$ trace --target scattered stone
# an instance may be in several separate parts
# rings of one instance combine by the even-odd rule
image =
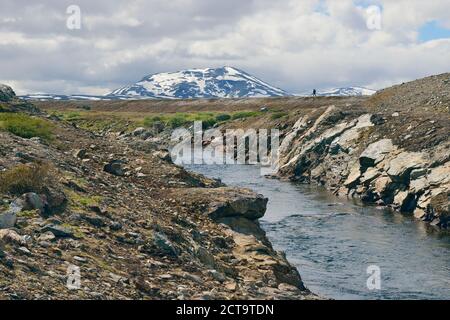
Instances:
[[[9,229],[2,229],[4,230],[0,230],[0,241],[2,241],[6,243],[9,243],[17,245],[24,246],[26,245],[26,242],[23,237],[20,236],[16,231]]]
[[[86,258],[78,256],[74,256],[73,259],[78,262],[82,263],[86,263],[88,260]]]
[[[104,166],[104,171],[116,176],[124,176],[125,174],[125,172],[123,166],[123,162],[120,160],[113,160]]]
[[[82,159],[82,160],[87,158],[87,151],[84,149],[78,149],[74,151],[73,154],[75,158]]]
[[[40,241],[52,241],[57,238],[55,236],[52,232],[48,231],[46,232],[45,232],[39,236],[37,240]]]
[[[56,237],[63,237],[61,238],[69,237],[73,237],[74,235],[72,231],[68,228],[58,225],[49,224],[49,225],[44,226],[41,230],[41,232],[49,232],[53,233]]]
[[[153,235],[153,244],[157,249],[159,252],[170,255],[171,256],[177,256],[178,254],[177,250],[170,241],[165,234],[164,234],[160,232],[155,232]]]

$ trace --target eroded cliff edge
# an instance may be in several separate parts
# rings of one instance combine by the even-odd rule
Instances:
[[[279,177],[297,181],[319,183],[339,195],[360,198],[367,203],[390,207],[400,212],[413,214],[417,218],[446,229],[450,224],[449,205],[450,177],[450,112],[450,74],[444,74],[411,82],[383,90],[360,104],[332,105],[303,112],[293,126],[287,130],[279,151],[280,159]]]

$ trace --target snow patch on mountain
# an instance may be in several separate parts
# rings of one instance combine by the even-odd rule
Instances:
[[[285,91],[275,87],[241,70],[231,67],[223,67],[214,69],[210,68],[202,69],[193,69],[167,73],[159,73],[147,76],[138,82],[115,90],[108,95],[114,97],[140,97],[170,99],[220,98],[266,97],[283,96],[291,95]]]

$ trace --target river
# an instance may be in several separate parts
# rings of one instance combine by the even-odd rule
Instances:
[[[255,166],[233,165],[193,165],[186,168],[209,177],[218,178],[230,186],[236,186],[249,188],[269,198],[266,215],[261,219],[261,225],[266,232],[275,249],[286,252],[288,260],[297,267],[306,286],[312,291],[322,296],[335,299],[450,299],[450,236],[409,217],[368,206],[363,206],[353,201],[336,197],[321,187],[295,184],[266,178],[260,175],[260,169]],[[376,266],[380,272],[380,289],[369,290],[367,284],[369,266]]]

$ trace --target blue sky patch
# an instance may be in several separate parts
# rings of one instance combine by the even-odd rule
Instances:
[[[429,22],[422,26],[419,30],[419,41],[424,42],[430,41],[431,40],[442,39],[446,39],[450,38],[450,29],[444,28],[435,20]]]

